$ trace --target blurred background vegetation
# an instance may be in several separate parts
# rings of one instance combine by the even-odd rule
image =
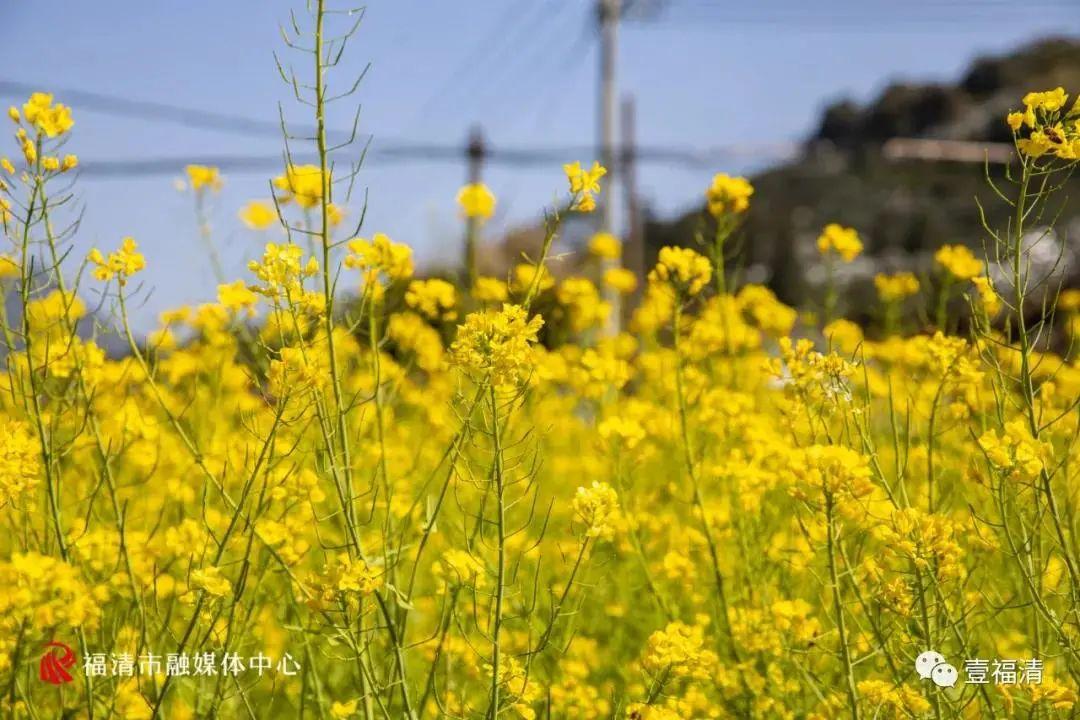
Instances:
[[[945,145],[940,159],[890,157],[890,141],[903,138],[981,143],[1011,143],[1011,135],[1002,118],[1030,88],[1080,87],[1080,42],[1064,38],[1041,41],[1007,55],[977,59],[954,84],[892,84],[867,106],[843,101],[826,108],[816,133],[806,140],[804,156],[751,177],[756,190],[743,231],[738,263],[747,279],[767,283],[783,301],[800,307],[813,302],[816,283],[822,281],[814,239],[828,221],[857,228],[865,245],[865,255],[843,269],[841,301],[849,318],[866,321],[874,299],[873,278],[877,272],[911,271],[925,277],[931,268],[933,250],[944,244],[966,244],[981,256],[986,235],[980,220],[979,203],[985,208],[988,224],[998,228],[1006,226],[1009,207],[993,197],[985,175],[1000,180],[1007,170],[1001,162],[979,162],[979,148]],[[1057,201],[1060,211],[1051,241],[1064,245],[1060,269],[1065,286],[1080,285],[1080,201],[1080,178],[1073,176]],[[697,234],[710,235],[701,211],[691,211],[673,220],[645,219],[646,262],[650,265],[660,247],[671,244],[694,245]],[[974,150],[976,157],[961,160],[949,157],[949,147]],[[1048,260],[1056,254],[1049,245],[1043,249]]]

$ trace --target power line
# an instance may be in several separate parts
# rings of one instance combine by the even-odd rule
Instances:
[[[665,24],[698,24],[712,22],[733,25],[767,25],[798,29],[875,30],[890,31],[899,29],[924,31],[1007,21],[1032,18],[1032,13],[1062,11],[1076,8],[1074,0],[1034,0],[1020,7],[1014,3],[995,0],[957,0],[945,3],[913,0],[901,5],[875,6],[863,4],[835,7],[823,7],[816,13],[806,6],[762,3],[752,7],[733,7],[730,3],[705,0],[657,0],[661,5],[648,15],[648,20]]]
[[[543,77],[543,70],[551,60],[557,60],[561,53],[555,49],[556,43],[572,34],[566,21],[573,22],[574,15],[565,15],[566,9],[575,10],[575,6],[570,4],[544,15],[542,24],[533,25],[526,41],[510,48],[513,54],[503,53],[494,60],[484,86],[479,89],[474,99],[477,104],[483,103],[488,108],[494,102],[500,105],[506,97],[508,90],[521,89],[528,86],[527,80],[539,74]]]
[[[496,53],[505,52],[506,47],[513,48],[521,31],[529,29],[533,23],[533,18],[541,19],[545,8],[539,2],[533,9],[540,9],[539,13],[528,14],[522,7],[522,0],[517,2],[507,2],[506,12],[491,26],[489,31],[448,75],[435,92],[420,105],[419,116],[424,119],[430,117],[433,110],[439,107],[449,93],[455,93],[459,101],[469,85],[464,82],[471,74],[474,78],[478,69],[483,70],[496,66],[492,63],[483,61],[492,48],[496,48]]]
[[[950,2],[941,2],[937,0],[908,0],[902,4],[891,3],[877,6],[863,2],[846,4],[838,3],[828,6],[795,5],[791,3],[777,3],[759,2],[750,7],[733,5],[726,0],[656,0],[656,4],[648,16],[661,16],[667,12],[683,9],[713,10],[725,12],[737,17],[757,17],[760,13],[808,18],[823,17],[855,17],[863,19],[873,19],[895,17],[897,11],[912,11],[932,16],[937,13],[944,13],[951,17],[972,19],[972,13],[982,10],[994,12],[1005,11],[1009,14],[1030,15],[1034,10],[1076,9],[1074,0],[1031,0],[1020,5],[1011,0],[954,0]]]
[[[70,89],[59,89],[54,93],[62,99],[78,105],[82,109],[149,121],[188,125],[198,128],[244,135],[281,137],[279,124],[239,115],[204,111],[178,105],[139,100],[113,95]],[[79,164],[84,176],[92,177],[118,177],[128,175],[174,175],[188,164],[214,165],[234,173],[278,171],[284,165],[282,155],[205,155],[199,156],[144,158],[129,160],[102,160],[82,159]],[[699,149],[670,146],[642,147],[637,156],[641,162],[698,167],[704,167],[726,160],[755,157],[786,158],[797,152],[797,144],[783,143],[772,145],[738,145]],[[459,145],[402,140],[385,140],[374,143],[364,158],[366,162],[385,164],[409,162],[460,162],[466,155],[466,149]],[[511,166],[546,165],[562,163],[571,158],[587,157],[597,153],[594,146],[550,146],[546,147],[496,147],[486,152],[485,159],[494,163]],[[35,88],[28,83],[0,80],[0,95],[25,97]],[[291,158],[296,164],[314,161],[312,157],[297,152]],[[296,133],[304,130],[291,127]]]
[[[92,92],[70,88],[58,88],[52,93],[66,103],[78,106],[82,110],[108,115],[169,123],[194,128],[244,135],[282,138],[281,123],[232,114],[203,110],[198,110],[174,104],[132,99],[114,95]],[[40,88],[31,84],[17,81],[0,80],[0,96],[25,98]],[[314,126],[298,126],[290,123],[288,128],[291,133],[314,134]],[[333,132],[335,137],[347,137],[347,133]]]
[[[903,6],[909,8],[920,7],[936,10],[948,10],[960,8],[1025,8],[1044,6],[1067,7],[1076,7],[1072,0],[1032,0],[1019,6],[1012,0],[907,0]],[[728,0],[653,0],[653,3],[661,9],[684,7],[705,7],[721,9],[730,9],[734,6]],[[865,2],[833,3],[829,5],[817,5],[824,10],[846,10],[853,9],[873,12],[879,10],[895,9],[897,5],[892,1],[876,5]],[[753,6],[765,10],[806,10],[808,6],[785,0],[770,2],[760,0]]]
[[[178,175],[186,164],[210,165],[232,174],[277,172],[281,169],[283,161],[281,156],[229,155],[205,155],[199,156],[146,158],[129,160],[106,160],[80,159],[80,174],[88,178],[117,178],[147,176]],[[756,145],[721,146],[702,150],[669,146],[638,147],[635,152],[636,162],[707,169],[742,160],[753,159],[783,160],[798,156],[802,146],[794,142],[770,145]],[[557,167],[569,158],[582,157],[594,152],[596,148],[580,146],[490,148],[485,150],[484,161],[499,165],[519,167]],[[364,159],[374,165],[413,162],[463,162],[467,157],[467,148],[459,146],[424,144],[399,144],[371,150]],[[316,158],[298,155],[293,158],[296,163],[312,162]]]
[[[534,130],[546,129],[552,117],[556,115],[561,108],[569,93],[565,92],[565,85],[560,84],[558,80],[566,80],[569,74],[585,65],[580,61],[590,50],[597,39],[597,35],[595,31],[595,23],[586,21],[578,38],[572,45],[569,52],[564,56],[563,61],[550,77],[556,79],[544,93],[536,92],[533,99],[540,99],[533,120]],[[542,120],[548,121],[542,124]]]

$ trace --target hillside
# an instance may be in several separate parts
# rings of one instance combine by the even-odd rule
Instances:
[[[926,138],[986,142],[1010,142],[1003,116],[1028,90],[1061,87],[1080,88],[1080,41],[1055,38],[1039,42],[1004,56],[977,59],[956,84],[892,84],[865,107],[846,100],[827,107],[800,160],[773,168],[752,178],[756,193],[742,233],[742,250],[735,263],[752,279],[768,283],[787,302],[800,304],[814,296],[813,285],[820,275],[812,242],[823,225],[834,221],[857,228],[866,244],[866,257],[846,270],[848,310],[865,306],[863,299],[875,271],[905,269],[926,270],[933,249],[944,243],[964,243],[981,250],[983,239],[976,198],[983,203],[992,226],[1004,226],[1007,209],[987,186],[984,163],[886,159],[881,148],[891,138]],[[645,226],[647,263],[664,244],[693,245],[696,232],[709,233],[698,210],[671,221],[647,220]],[[1080,233],[1080,203],[1069,199],[1079,194],[1080,179],[1074,177],[1059,198],[1064,206],[1057,226],[1059,237],[1074,238]],[[991,177],[1003,179],[1004,166],[990,166]],[[1076,274],[1077,263],[1070,262],[1066,271]]]

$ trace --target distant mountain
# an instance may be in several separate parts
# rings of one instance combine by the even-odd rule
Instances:
[[[928,268],[933,249],[945,243],[964,243],[981,250],[984,238],[975,198],[981,199],[992,225],[1004,227],[1007,209],[988,189],[982,162],[970,162],[886,159],[882,148],[895,137],[988,142],[1012,142],[1003,118],[1026,92],[1062,86],[1073,93],[1080,92],[1080,40],[1051,38],[999,57],[978,58],[957,84],[892,84],[867,106],[844,100],[827,108],[801,159],[771,169],[751,178],[756,190],[742,233],[742,249],[737,262],[748,278],[769,284],[786,301],[797,305],[814,296],[820,274],[813,241],[826,222],[837,222],[857,228],[866,244],[866,258],[845,270],[849,314],[857,315],[875,271]],[[646,255],[649,265],[660,247],[671,244],[694,246],[696,234],[710,235],[699,210],[670,221],[652,219],[645,222]],[[1074,177],[1059,198],[1064,207],[1056,228],[1074,247],[1080,237],[1080,198],[1080,177]],[[999,180],[1005,167],[995,164],[990,171]]]

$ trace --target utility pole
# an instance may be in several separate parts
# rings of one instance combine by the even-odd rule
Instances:
[[[615,210],[613,184],[615,173],[616,109],[616,72],[618,37],[618,25],[620,20],[622,0],[597,0],[597,13],[600,41],[600,87],[598,108],[600,161],[608,170],[609,174],[599,199],[599,232],[614,232]],[[605,331],[609,335],[617,334],[621,327],[621,298],[615,290],[605,288],[604,295],[611,308]],[[603,265],[605,270],[613,264],[606,260]]]
[[[482,167],[486,153],[486,149],[482,130],[479,125],[474,125],[470,131],[466,150],[467,160],[467,183],[471,185],[482,183]],[[474,286],[477,276],[477,247],[480,223],[479,219],[474,217],[467,218],[464,257],[467,286],[471,291]]]
[[[621,0],[597,0],[597,6],[600,41],[600,63],[599,124],[598,131],[601,163],[608,168],[610,174],[614,175],[616,128],[616,73],[619,19],[621,12]],[[613,177],[610,176],[601,195],[600,210],[600,231],[611,232],[614,226],[614,204],[610,201],[612,196],[611,188]]]
[[[639,201],[637,182],[636,145],[636,104],[633,96],[628,95],[622,98],[620,122],[621,142],[620,174],[625,202],[627,226],[627,237],[624,249],[624,266],[636,274],[640,284],[634,296],[640,296],[646,272],[646,250],[644,244],[644,232]]]

